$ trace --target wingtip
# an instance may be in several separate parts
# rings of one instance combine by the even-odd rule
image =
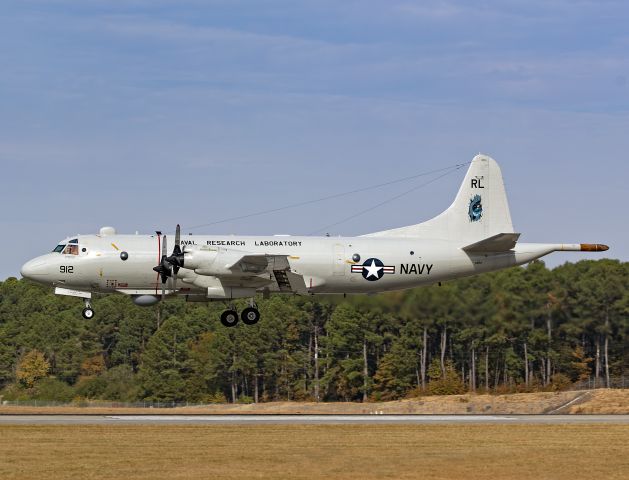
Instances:
[[[593,252],[606,251],[610,248],[606,245],[602,244],[580,244],[581,248],[581,251]]]

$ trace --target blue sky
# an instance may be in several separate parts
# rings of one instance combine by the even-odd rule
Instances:
[[[127,232],[172,231],[176,222],[189,227],[324,196],[468,161],[479,151],[494,156],[502,166],[516,229],[525,242],[597,242],[610,244],[609,257],[629,260],[627,211],[629,139],[629,4],[621,1],[325,1],[54,1],[8,1],[0,18],[0,161],[2,168],[0,247],[11,252],[0,267],[0,278],[17,274],[23,261],[53,248],[58,239],[76,233],[92,233],[105,224]],[[193,233],[304,234],[321,229],[424,181],[418,180],[293,210],[196,229]],[[331,234],[355,235],[430,219],[450,204],[464,173],[460,170],[401,198],[334,227]],[[546,259],[550,266],[588,256],[576,254],[554,254]]]

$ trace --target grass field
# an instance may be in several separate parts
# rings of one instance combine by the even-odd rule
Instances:
[[[479,479],[625,479],[629,477],[629,425],[583,425],[276,425],[184,426],[4,426],[0,428],[0,479],[11,479],[175,479],[201,478],[242,479],[382,478]]]
[[[71,414],[189,414],[348,414],[367,414],[378,412],[393,414],[541,414],[553,411],[557,413],[614,414],[629,414],[629,389],[598,389],[590,391],[540,392],[496,395],[484,394],[474,394],[439,396],[428,396],[397,401],[360,403],[354,402],[274,402],[254,404],[217,404],[163,409],[133,408],[98,406],[82,407],[73,405],[49,407],[0,405],[0,414],[52,414],[56,413]],[[555,410],[575,399],[579,400],[560,411]]]

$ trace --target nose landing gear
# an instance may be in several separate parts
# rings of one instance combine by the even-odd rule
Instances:
[[[85,319],[89,320],[93,318],[95,314],[90,302],[89,303],[89,299],[84,299],[85,301],[85,307],[82,311],[82,315]]]

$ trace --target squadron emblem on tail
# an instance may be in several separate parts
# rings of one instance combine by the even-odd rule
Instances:
[[[483,212],[481,200],[481,196],[477,194],[470,199],[470,201],[468,210],[468,214],[471,222],[477,221],[481,219]]]

